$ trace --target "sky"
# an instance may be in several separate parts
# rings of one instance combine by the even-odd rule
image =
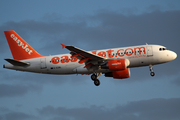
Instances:
[[[4,59],[12,57],[3,31],[10,30],[14,30],[36,50],[41,54],[46,56],[66,53],[70,52],[66,49],[62,49],[60,43],[69,45],[73,45],[84,50],[93,50],[122,47],[137,45],[150,44],[162,45],[175,52],[179,55],[180,33],[180,0],[100,0],[50,0],[33,0],[29,1],[19,0],[1,0],[0,3],[0,59],[1,66],[7,63]],[[0,120],[94,120],[157,120],[180,120],[180,71],[179,56],[171,62],[153,66],[154,71],[156,75],[152,78],[148,67],[131,68],[131,77],[127,79],[122,80],[101,76],[99,78],[101,82],[100,86],[95,86],[89,75],[51,75],[23,72],[10,70],[0,67]]]

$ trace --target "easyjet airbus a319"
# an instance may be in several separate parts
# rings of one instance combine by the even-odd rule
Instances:
[[[54,74],[64,75],[71,74],[92,74],[91,78],[96,86],[100,86],[100,82],[97,78],[103,74],[107,77],[112,77],[116,79],[122,79],[130,77],[130,68],[137,67],[145,66],[149,66],[151,76],[154,76],[155,74],[153,71],[152,65],[164,63],[174,60],[178,55],[174,52],[166,49],[166,47],[159,45],[143,45],[127,47],[119,48],[106,49],[100,50],[86,51],[70,45],[65,45],[61,43],[62,47],[67,49],[71,52],[68,54],[64,54],[49,56],[44,56],[38,53],[13,30],[8,31],[4,31],[6,37],[13,57],[13,59],[4,59],[9,63],[2,66],[5,68],[22,71],[33,72],[37,73]]]

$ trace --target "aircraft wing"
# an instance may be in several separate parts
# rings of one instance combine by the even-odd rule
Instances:
[[[79,63],[81,63],[89,61],[93,61],[102,62],[106,60],[106,58],[99,56],[96,55],[86,51],[73,46],[72,46],[61,44],[64,50],[64,48],[65,48],[71,51],[70,53],[72,56],[70,57],[74,58],[75,57],[80,60]]]

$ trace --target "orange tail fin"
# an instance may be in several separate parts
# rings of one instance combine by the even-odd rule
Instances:
[[[8,42],[10,49],[14,59],[17,60],[31,59],[32,58],[43,57],[43,55],[41,55],[35,51],[32,47],[19,36],[15,31],[11,30],[9,31],[4,31],[4,33]]]

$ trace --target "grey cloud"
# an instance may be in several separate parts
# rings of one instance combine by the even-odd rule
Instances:
[[[3,118],[2,120],[37,120],[38,119],[34,116],[30,115],[20,112],[12,112],[2,115],[2,119]]]
[[[121,110],[123,112],[128,114],[129,111],[130,115],[132,113],[137,114],[135,113],[139,114],[138,116],[144,117],[150,119],[158,120],[162,119],[166,120],[173,119],[177,120],[176,119],[180,118],[179,112],[180,108],[180,99],[178,98],[165,99],[159,98],[156,99],[146,100],[130,102],[127,106],[123,106],[121,109],[121,107],[117,107],[117,110]],[[125,108],[125,109],[122,108],[126,107]]]
[[[49,120],[70,120],[68,118],[60,117],[55,117],[51,119]]]
[[[11,110],[8,108],[4,107],[0,107],[0,120],[40,120],[38,117],[30,114],[24,113],[24,110],[23,112],[19,112]]]
[[[171,81],[171,83],[175,84],[176,85],[180,86],[180,76],[178,76],[178,77]]]
[[[71,118],[77,120],[82,120],[87,119],[85,120],[99,119],[108,120],[110,119],[115,120],[119,119],[132,120],[170,120],[179,120],[180,118],[180,113],[179,115],[180,107],[180,98],[174,98],[168,99],[156,98],[158,99],[145,100],[130,102],[128,104],[124,105],[118,105],[114,108],[110,109],[102,106],[92,106],[88,108],[72,108],[58,107],[56,108],[51,106],[47,106],[41,109],[38,109],[40,115],[46,116],[50,118],[64,117],[67,119]]]
[[[4,97],[8,97],[21,96],[25,95],[27,92],[32,91],[38,91],[42,89],[40,88],[35,85],[30,84],[26,85],[14,85],[4,84],[0,84],[0,98]]]
[[[22,104],[16,104],[16,107],[19,108],[23,106]]]
[[[47,74],[31,73],[24,72],[22,73],[17,73],[17,71],[10,71],[7,75],[7,72],[3,77],[2,75],[2,80],[6,81],[7,83],[7,81],[12,82],[16,81],[16,83],[24,85],[27,85],[29,88],[29,90],[34,91],[39,91],[41,90],[43,85],[45,84],[62,85],[68,82],[70,82],[75,85],[78,85],[79,83],[83,84],[87,83],[85,81],[85,79],[87,79],[86,75],[67,75],[69,76],[65,75],[55,75]],[[14,73],[14,72],[18,74],[11,74],[11,72]],[[10,74],[12,75],[9,75]],[[90,79],[90,76],[89,77]]]
[[[92,49],[97,49],[105,47],[115,47],[138,44],[153,43],[162,44],[162,40],[167,45],[173,45],[170,40],[176,41],[180,36],[178,32],[180,28],[178,23],[180,19],[179,15],[180,11],[158,12],[158,11],[150,13],[139,15],[134,15],[126,16],[116,12],[103,10],[92,16],[81,17],[75,18],[70,21],[66,23],[60,22],[48,22],[28,20],[17,23],[15,22],[8,22],[3,26],[0,27],[2,31],[6,28],[13,29],[18,28],[18,33],[23,35],[29,34],[26,32],[33,32],[37,37],[37,35],[41,36],[41,41],[48,43],[45,47],[51,46],[53,49],[56,44],[59,45],[60,42],[64,42],[67,44],[73,44],[76,46],[83,47],[89,50]],[[54,15],[55,19],[58,16]],[[99,46],[100,43],[103,46]],[[92,25],[96,24],[95,27]],[[51,45],[52,39],[53,41]]]
[[[27,91],[27,88],[24,86],[17,85],[13,86],[14,85],[1,84],[0,87],[0,97],[11,96],[20,96],[24,95]]]
[[[7,108],[3,107],[0,107],[0,113],[6,113],[11,112],[11,110]]]
[[[161,11],[163,9],[160,5],[154,4],[155,5],[150,5],[150,6],[146,8],[148,12],[150,12]]]

